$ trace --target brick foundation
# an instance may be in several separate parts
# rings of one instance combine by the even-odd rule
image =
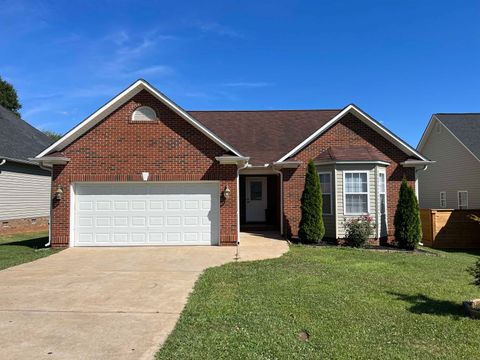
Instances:
[[[21,233],[32,232],[48,231],[49,217],[39,217],[35,218],[14,219],[6,220],[0,220],[0,235],[13,234]]]

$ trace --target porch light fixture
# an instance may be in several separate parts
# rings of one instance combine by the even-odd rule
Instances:
[[[55,197],[57,200],[61,200],[62,198],[63,193],[63,189],[62,185],[58,185],[56,190],[55,193]]]
[[[230,189],[228,186],[227,184],[223,192],[223,195],[225,199],[229,199],[231,194],[231,190]]]
[[[149,172],[142,172],[142,177],[143,181],[147,181],[149,177]]]

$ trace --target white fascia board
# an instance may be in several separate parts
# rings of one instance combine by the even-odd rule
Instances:
[[[420,151],[422,151],[427,139],[429,136],[432,130],[435,120],[440,122],[441,123],[435,115],[432,115],[427,125],[417,146],[417,150]]]
[[[219,156],[214,158],[218,161],[219,161],[220,164],[225,165],[232,164],[243,165],[247,164],[250,158],[249,157],[237,156],[230,156],[226,155],[228,156]]]
[[[90,129],[123,104],[142,90],[147,90],[188,122],[212,140],[223,148],[239,156],[243,156],[239,152],[217,136],[196,120],[163,94],[144,80],[140,79],[100,108],[71,130],[60,139],[35,157],[40,158],[54,150],[60,150],[72,142]]]
[[[435,161],[431,161],[413,160],[408,160],[404,162],[399,163],[404,167],[411,167],[429,165],[436,162]]]
[[[352,104],[346,107],[338,114],[330,120],[323,126],[298,145],[288,153],[278,160],[278,163],[292,156],[302,149],[337,122],[348,113],[351,113],[355,115],[367,125],[373,129],[407,153],[418,157],[423,160],[428,161],[428,159],[426,158],[405,142],[391,132],[379,123],[357,107]]]
[[[299,161],[280,161],[276,162],[273,162],[274,169],[275,168],[298,168],[301,164],[301,162]]]
[[[315,162],[314,164],[319,166],[322,165],[330,165],[334,164],[347,165],[368,164],[372,164],[381,165],[387,166],[390,165],[390,162],[375,160],[371,160],[373,161],[339,161]]]

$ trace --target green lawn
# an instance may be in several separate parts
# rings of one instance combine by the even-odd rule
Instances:
[[[0,235],[0,270],[23,263],[33,261],[37,259],[45,257],[59,251],[43,247],[48,241],[48,233],[44,232],[39,233],[33,233],[10,235]]]
[[[377,252],[358,249],[291,246],[290,252],[278,259],[256,262],[234,263],[207,270],[200,278],[176,327],[161,350],[156,355],[157,359],[419,359],[477,359],[480,355],[480,322],[466,317],[462,305],[463,300],[480,296],[480,290],[470,285],[471,278],[465,269],[476,261],[476,255],[435,251],[433,255]],[[311,335],[308,341],[301,341],[298,335],[303,329]]]

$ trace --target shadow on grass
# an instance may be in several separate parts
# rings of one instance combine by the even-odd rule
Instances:
[[[450,316],[456,319],[466,316],[464,310],[462,303],[456,303],[451,301],[434,299],[428,296],[421,294],[414,295],[410,295],[392,292],[388,292],[389,294],[394,296],[398,299],[407,302],[411,304],[411,306],[408,310],[413,313],[418,314],[428,314],[440,316]]]
[[[48,242],[48,236],[44,236],[42,237],[34,238],[26,240],[17,241],[13,241],[6,243],[0,244],[0,247],[7,246],[19,246],[26,247],[34,249],[40,249],[45,248],[45,244],[49,243]]]

